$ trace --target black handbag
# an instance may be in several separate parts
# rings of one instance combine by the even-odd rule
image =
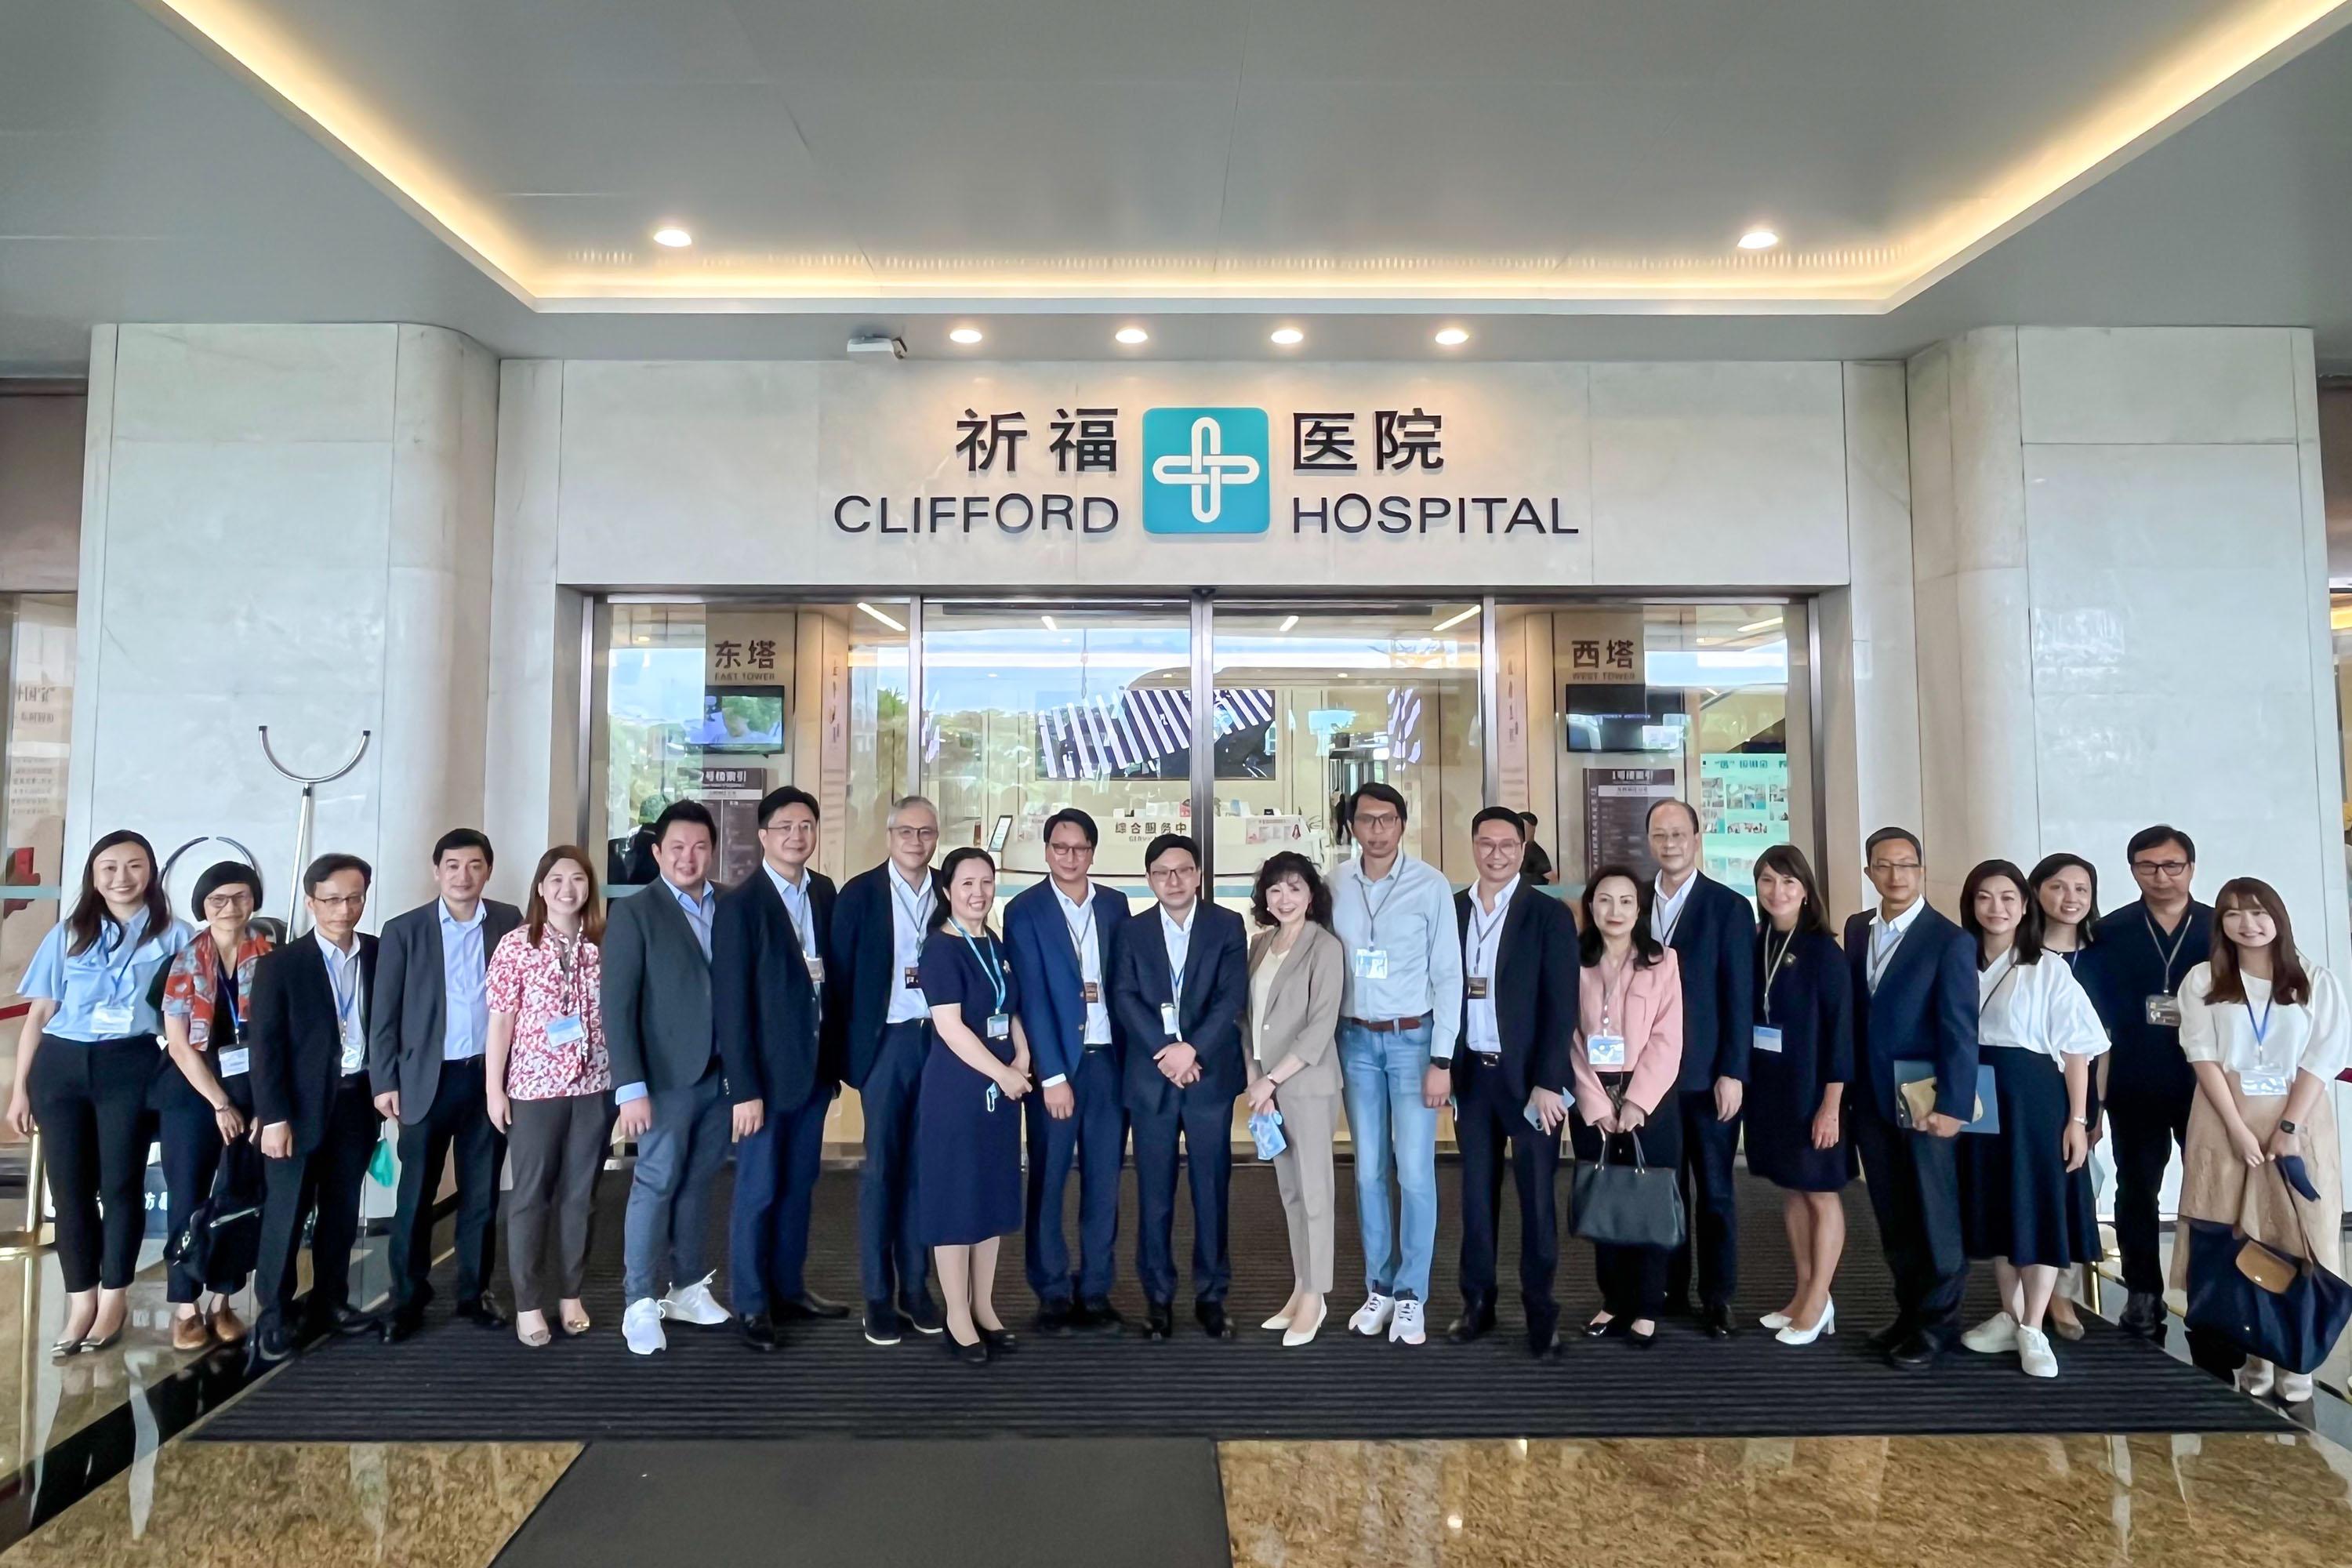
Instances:
[[[1685,1215],[1675,1170],[1648,1168],[1638,1131],[1629,1136],[1634,1152],[1631,1166],[1611,1163],[1608,1135],[1602,1135],[1599,1160],[1577,1164],[1572,1181],[1570,1229],[1574,1235],[1599,1245],[1673,1248],[1681,1246],[1685,1233]],[[1622,1113],[1622,1099],[1616,1100],[1615,1108]]]
[[[257,1152],[246,1136],[225,1146],[212,1192],[193,1209],[184,1226],[169,1239],[167,1259],[195,1276],[209,1288],[223,1289],[252,1274],[257,1260],[261,1218],[261,1183]]]
[[[2191,1326],[2222,1333],[2250,1354],[2274,1363],[2281,1371],[2309,1374],[2324,1363],[2352,1318],[2352,1286],[2316,1262],[2304,1218],[2290,1192],[2289,1204],[2296,1217],[2300,1256],[2284,1253],[2227,1224],[2189,1218],[2187,1319]]]

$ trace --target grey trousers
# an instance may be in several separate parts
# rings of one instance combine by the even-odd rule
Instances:
[[[545,1100],[510,1101],[512,1121],[509,1142],[511,1175],[506,1218],[509,1271],[518,1311],[547,1310],[561,1300],[580,1298],[590,1243],[593,1193],[605,1156],[614,1112],[611,1092]]]
[[[1336,1191],[1333,1148],[1340,1097],[1335,1094],[1293,1094],[1278,1091],[1276,1104],[1287,1146],[1273,1161],[1286,1218],[1296,1281],[1301,1290],[1324,1295],[1332,1289]]]
[[[688,1287],[706,1277],[709,1236],[708,1198],[712,1183],[730,1147],[731,1110],[720,1074],[715,1070],[694,1086],[652,1092],[652,1123],[637,1142],[637,1156],[625,1211],[624,1253],[624,1300],[629,1302],[658,1296],[667,1289]]]

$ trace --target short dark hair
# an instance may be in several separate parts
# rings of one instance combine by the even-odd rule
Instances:
[[[1906,828],[1890,826],[1883,827],[1872,833],[1865,841],[1864,847],[1865,862],[1875,848],[1885,843],[1898,840],[1908,844],[1924,863],[1924,847],[1918,836]]]
[[[435,844],[430,863],[436,866],[445,855],[457,849],[474,848],[481,851],[487,865],[495,865],[495,858],[491,841],[482,830],[472,828],[457,828],[445,833]]]
[[[1192,859],[1197,868],[1201,863],[1201,853],[1196,840],[1188,835],[1174,833],[1162,833],[1154,837],[1148,846],[1143,863],[1148,873],[1162,854],[1174,849],[1184,850]]]
[[[1977,967],[1980,972],[1986,966],[1980,942],[1985,931],[1977,916],[1973,901],[1986,882],[1997,877],[2011,880],[2019,891],[2023,910],[2013,941],[2017,963],[2023,965],[2037,963],[2042,955],[2044,916],[2024,872],[2013,863],[2003,859],[1988,859],[1972,868],[1964,881],[1960,897],[1959,923],[1971,937],[1978,939]]]
[[[756,825],[764,831],[770,825],[774,816],[783,809],[793,805],[804,805],[815,819],[821,820],[821,810],[815,797],[808,792],[796,786],[786,784],[771,791],[761,799],[757,811]]]
[[[657,844],[662,841],[670,826],[680,822],[702,826],[714,847],[717,839],[716,822],[708,808],[698,802],[691,799],[679,799],[667,805],[651,825],[654,841]]]
[[[1275,883],[1295,877],[1301,881],[1310,897],[1306,919],[1328,930],[1333,913],[1328,887],[1311,860],[1299,852],[1285,850],[1269,856],[1260,868],[1253,889],[1251,908],[1253,919],[1260,927],[1272,928],[1280,924],[1268,907],[1265,894]]]
[[[1528,837],[1528,826],[1523,814],[1504,806],[1488,806],[1476,813],[1471,821],[1470,829],[1474,836],[1481,826],[1491,821],[1506,822],[1512,826],[1523,842]]]
[[[1688,802],[1675,796],[1665,796],[1654,800],[1644,817],[1645,833],[1660,809],[1669,806],[1680,807],[1688,816],[1692,832],[1696,835],[1702,832],[1702,823],[1696,809]]]
[[[1362,784],[1348,796],[1346,818],[1351,823],[1363,800],[1368,798],[1391,805],[1397,810],[1401,823],[1409,821],[1409,808],[1404,795],[1393,786],[1380,781]]]
[[[240,885],[248,886],[257,913],[264,898],[262,879],[257,869],[242,862],[222,861],[208,867],[196,881],[192,894],[190,906],[194,920],[200,925],[207,921],[204,906],[212,895],[226,887]]]
[[[1581,920],[1579,937],[1580,964],[1589,967],[1601,963],[1606,943],[1593,914],[1593,899],[1600,883],[1613,877],[1627,879],[1638,893],[1638,912],[1631,935],[1636,967],[1650,967],[1661,960],[1665,950],[1652,933],[1654,883],[1625,864],[1610,864],[1594,870],[1586,883],[1580,902]]]
[[[312,896],[328,879],[345,871],[357,871],[362,877],[363,888],[372,886],[373,869],[368,862],[356,855],[340,852],[331,852],[315,858],[305,869],[302,880],[305,896]]]
[[[2198,858],[2193,840],[2188,834],[2167,824],[2157,824],[2134,834],[2128,841],[2126,854],[2127,860],[2135,859],[2144,851],[2157,847],[2167,842],[2174,842],[2179,845],[2187,860],[2193,864]]]
[[[1041,835],[1041,843],[1050,843],[1053,833],[1060,825],[1076,826],[1082,832],[1089,847],[1097,847],[1099,839],[1098,828],[1095,819],[1087,813],[1073,805],[1056,811],[1045,820]]]
[[[1831,931],[1816,877],[1806,857],[1793,844],[1780,843],[1767,848],[1754,862],[1753,875],[1759,876],[1768,871],[1800,882],[1805,897],[1795,921],[1795,931],[1829,935]]]

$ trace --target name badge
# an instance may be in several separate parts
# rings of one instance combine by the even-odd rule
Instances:
[[[131,1003],[99,1005],[91,1010],[91,1023],[95,1029],[110,1037],[127,1036],[132,1032],[134,1009]]]
[[[1179,1038],[1180,1026],[1178,1009],[1174,1003],[1161,1004],[1160,1014],[1163,1029],[1168,1038],[1173,1040]]]
[[[1475,1000],[1486,999],[1488,993],[1489,981],[1487,977],[1472,975],[1465,978],[1466,994],[1469,999]]]
[[[247,1074],[249,1070],[250,1050],[243,1047],[221,1052],[217,1063],[218,1077],[226,1078]]]
[[[1100,1002],[1099,985],[1097,981],[1081,981],[1081,998],[1083,1003],[1090,1005]]]
[[[550,1019],[546,1028],[546,1037],[549,1044],[555,1046],[576,1046],[585,1041],[586,1034],[582,1017],[578,1016],[560,1016]]]
[[[1388,955],[1384,949],[1371,948],[1359,948],[1352,952],[1352,972],[1358,979],[1385,980],[1389,974]]]
[[[803,954],[810,981],[814,984],[822,984],[824,978],[824,962],[821,956],[814,954]]]
[[[908,965],[904,968],[902,974],[902,984],[905,989],[912,991],[920,989],[919,965]]]
[[[2169,994],[2157,994],[2146,997],[2146,1017],[2148,1025],[2177,1027],[2182,1023],[2182,1015],[2177,995]]]
[[[1759,1025],[1753,1030],[1753,1048],[1757,1051],[1771,1054],[1781,1054],[1783,1049],[1781,1030],[1777,1027]]]
[[[1010,1033],[1010,1018],[1008,1013],[997,1012],[988,1016],[986,1026],[988,1037],[992,1039],[1001,1039],[1008,1037]]]
[[[2291,1086],[2291,1075],[2276,1073],[2242,1072],[2238,1075],[2242,1091],[2248,1099],[2283,1097],[2289,1093]]]
[[[1612,1035],[1589,1035],[1586,1042],[1589,1065],[1596,1068],[1623,1068],[1627,1060],[1626,1040],[1622,1037]]]

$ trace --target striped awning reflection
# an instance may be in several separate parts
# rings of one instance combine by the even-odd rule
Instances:
[[[1040,767],[1045,777],[1058,779],[1107,776],[1158,763],[1165,755],[1188,749],[1192,736],[1193,705],[1190,689],[1139,687],[1114,698],[1100,696],[1041,710],[1038,715]],[[1272,689],[1216,689],[1212,715],[1213,732],[1216,737],[1268,723],[1276,713]]]

